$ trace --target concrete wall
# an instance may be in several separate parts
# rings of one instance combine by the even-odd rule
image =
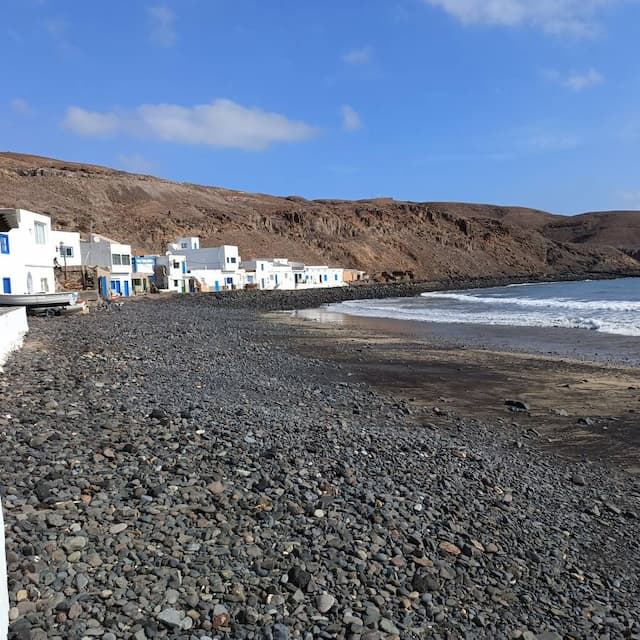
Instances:
[[[0,307],[0,369],[10,353],[21,346],[24,337],[28,331],[26,311],[24,307]]]
[[[8,633],[8,616],[9,610],[8,589],[6,560],[5,545],[4,526],[2,508],[0,501],[0,640],[6,640]]]

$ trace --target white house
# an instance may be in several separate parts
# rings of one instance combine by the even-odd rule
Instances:
[[[170,264],[175,260],[179,259],[184,283],[178,278],[178,273],[174,272],[172,279],[172,284],[179,283],[179,288],[174,290],[190,291],[195,288],[196,282],[208,290],[216,291],[243,288],[245,284],[245,276],[244,271],[241,267],[241,260],[237,246],[229,245],[214,247],[200,248],[199,238],[195,237],[180,238],[174,243],[170,244],[167,258]]]
[[[183,237],[178,239],[174,244],[176,244],[179,250],[196,250],[200,249],[200,241],[199,237],[187,236],[189,237]]]
[[[246,284],[254,284],[257,288],[265,290],[338,287],[345,286],[344,277],[344,270],[340,268],[331,268],[327,266],[307,266],[302,263],[290,262],[285,258],[276,258],[268,260],[263,259],[243,261],[242,266],[246,273]]]
[[[132,287],[131,279],[132,275],[131,246],[127,244],[123,244],[97,234],[90,234],[88,240],[80,240],[82,264],[89,266],[98,266],[110,269],[110,288],[112,293],[125,296],[131,295]]]
[[[55,292],[55,280],[53,259],[55,252],[51,229],[51,220],[48,216],[23,209],[1,208],[0,213],[0,277],[2,281],[2,293],[26,294]]]
[[[51,234],[55,251],[54,256],[61,267],[69,266],[82,266],[80,243],[80,232],[74,232],[58,231],[52,230]]]
[[[179,255],[168,252],[163,256],[157,256],[156,261],[155,274],[158,288],[161,289],[180,293],[184,293],[188,291],[188,286],[187,263],[184,255]]]
[[[245,261],[242,262],[242,267],[246,273],[246,282],[264,290],[285,289],[295,289],[295,273],[294,269],[302,266],[298,263],[289,263],[288,259],[284,258],[276,258],[274,259],[260,259]]]
[[[313,266],[305,265],[303,274],[297,288],[318,288],[341,287],[347,285],[344,281],[344,269],[325,266]]]

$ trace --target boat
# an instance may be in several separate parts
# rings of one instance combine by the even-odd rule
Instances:
[[[24,294],[0,294],[0,306],[23,306],[29,308],[42,308],[61,307],[74,304],[77,298],[77,293],[63,292],[58,293]]]

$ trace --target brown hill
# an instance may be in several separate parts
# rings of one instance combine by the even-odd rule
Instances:
[[[419,278],[478,275],[525,275],[541,273],[626,270],[640,267],[639,263],[614,247],[632,248],[618,239],[640,238],[640,214],[628,214],[624,231],[616,232],[621,214],[590,214],[568,218],[526,208],[454,203],[416,203],[382,199],[354,201],[332,200],[309,201],[299,197],[278,197],[175,182],[96,166],[13,153],[0,153],[0,206],[28,208],[51,215],[55,228],[99,232],[132,244],[136,252],[163,252],[166,243],[181,235],[200,235],[204,246],[226,243],[239,245],[243,257],[283,256],[312,263],[330,263],[361,268],[370,272],[386,270],[413,270]],[[593,230],[590,237],[583,229]]]

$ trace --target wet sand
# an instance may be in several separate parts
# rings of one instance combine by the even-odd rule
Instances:
[[[429,323],[358,317],[318,309],[270,314],[270,318],[300,328],[293,334],[292,347],[309,355],[338,362],[352,379],[361,380],[423,407],[430,407],[436,415],[491,421],[513,431],[515,445],[524,438],[536,440],[540,447],[573,459],[612,461],[629,472],[640,473],[640,339],[572,329],[548,329]],[[504,400],[522,400],[530,410],[514,412]]]

